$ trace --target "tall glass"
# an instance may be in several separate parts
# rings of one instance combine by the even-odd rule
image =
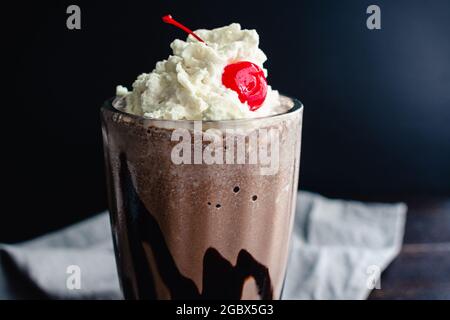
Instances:
[[[303,106],[299,101],[283,96],[281,102],[291,109],[286,113],[262,118],[220,121],[177,121],[148,119],[119,111],[124,102],[120,99],[107,101],[101,111],[110,213],[117,264],[123,292],[126,299],[280,299],[285,275],[297,193]]]

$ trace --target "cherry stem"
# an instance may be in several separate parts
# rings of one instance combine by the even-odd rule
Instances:
[[[202,39],[198,36],[190,29],[183,25],[177,21],[173,19],[171,15],[165,15],[167,16],[163,16],[162,19],[165,23],[171,24],[181,29],[194,37],[199,41],[205,43]]]

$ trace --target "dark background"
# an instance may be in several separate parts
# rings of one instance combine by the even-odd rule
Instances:
[[[323,193],[328,196],[348,198],[368,198],[377,200],[450,195],[450,1],[401,0],[391,1],[324,1],[305,1],[123,1],[117,4],[110,1],[62,1],[2,3],[1,18],[2,27],[3,77],[8,84],[2,87],[2,162],[3,208],[0,223],[0,242],[12,242],[26,239],[82,219],[107,208],[99,112],[102,102],[113,95],[117,84],[130,85],[139,73],[151,71],[157,61],[166,58],[170,52],[169,43],[176,38],[186,38],[182,32],[161,22],[160,16],[170,13],[191,28],[212,28],[239,21],[243,27],[258,29],[262,48],[268,56],[269,83],[277,90],[301,99],[305,105],[300,188]],[[82,30],[71,31],[66,28],[66,7],[71,4],[80,5],[82,13]],[[366,28],[366,7],[374,3],[381,7],[382,30],[371,31]]]

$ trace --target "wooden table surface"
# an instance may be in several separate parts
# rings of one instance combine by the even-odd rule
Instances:
[[[374,289],[368,299],[450,299],[450,199],[420,199],[409,201],[405,201],[408,205],[407,221],[405,231],[404,244],[400,254],[383,273],[381,279],[381,289]]]

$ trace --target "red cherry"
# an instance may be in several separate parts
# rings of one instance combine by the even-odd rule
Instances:
[[[255,64],[247,61],[242,61],[236,63],[230,64],[225,67],[222,76],[222,82],[224,86],[238,93],[239,98],[242,103],[247,102],[250,111],[256,111],[263,103],[266,97],[267,91],[267,82],[263,70]]]

